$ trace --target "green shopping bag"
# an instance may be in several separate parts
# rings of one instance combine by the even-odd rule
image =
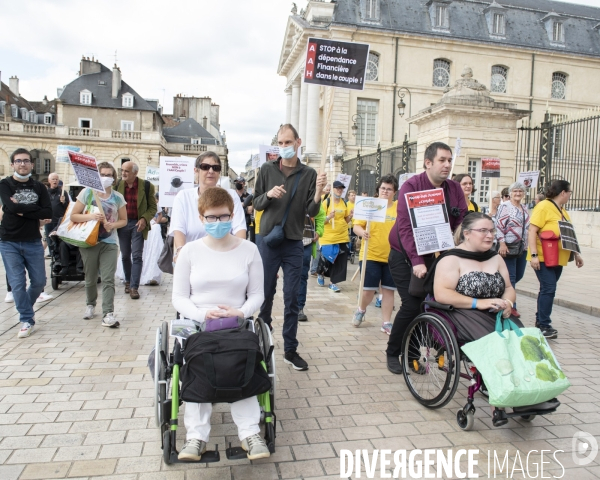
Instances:
[[[499,311],[496,321],[495,331],[475,341],[460,347],[473,363],[482,376],[488,391],[490,405],[498,407],[517,407],[534,405],[553,399],[569,387],[570,383],[562,371],[544,336],[538,328],[519,328],[512,320],[502,318]]]

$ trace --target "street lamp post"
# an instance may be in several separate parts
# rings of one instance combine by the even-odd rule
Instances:
[[[408,115],[411,116],[412,106],[412,95],[409,89],[405,87],[400,87],[398,91],[398,95],[400,100],[397,106],[400,117],[404,116],[406,105],[404,101],[405,93],[401,91],[405,90],[409,96],[409,110]],[[410,122],[408,125],[408,136],[410,139]]]
[[[362,121],[362,117],[361,115],[357,113],[357,114],[353,115],[352,119],[353,123],[352,127],[352,133],[355,138],[360,128],[359,143],[360,149],[362,149],[362,139],[363,135],[362,128],[363,126]],[[357,125],[357,120],[359,121],[359,125]]]

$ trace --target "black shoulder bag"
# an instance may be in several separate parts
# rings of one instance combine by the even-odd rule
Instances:
[[[565,222],[569,223],[564,216],[562,210],[552,199],[548,199],[558,210],[561,215],[562,221]],[[571,262],[575,260],[575,253],[574,251],[570,251],[570,255],[568,261],[569,262]],[[560,221],[559,223],[559,232],[560,230]]]
[[[285,237],[284,230],[284,226],[286,222],[288,216],[292,201],[297,189],[302,171],[301,169],[297,174],[290,198],[287,205],[283,218],[280,224],[275,225],[269,234],[266,235],[263,240],[269,248],[275,248],[279,246],[283,241]]]

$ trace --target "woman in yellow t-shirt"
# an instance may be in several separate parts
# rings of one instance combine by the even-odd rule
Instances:
[[[381,330],[389,335],[392,327],[391,316],[394,304],[394,293],[396,289],[388,264],[388,258],[390,253],[389,234],[396,221],[397,209],[397,203],[394,198],[398,188],[398,181],[394,175],[384,175],[377,186],[378,198],[387,200],[386,222],[371,222],[369,234],[366,230],[367,221],[354,220],[354,232],[363,239],[359,256],[360,262],[360,268],[366,268],[364,285],[360,306],[355,312],[352,322],[355,327],[359,327],[364,320],[366,309],[373,299],[374,295],[381,285],[382,298],[381,305],[383,323]],[[366,267],[363,264],[365,243],[364,239],[368,239],[368,245]]]
[[[536,325],[542,332],[545,337],[550,339],[557,338],[557,330],[551,327],[551,316],[557,283],[562,273],[563,267],[567,265],[571,252],[562,248],[560,240],[558,243],[558,261],[559,265],[551,267],[546,266],[539,236],[539,232],[552,231],[556,236],[560,236],[559,221],[570,221],[570,217],[564,207],[570,199],[572,192],[569,182],[562,180],[554,180],[548,188],[546,194],[546,200],[539,202],[533,210],[530,222],[528,242],[529,250],[527,259],[533,268],[540,283],[540,289],[537,302]],[[583,267],[583,259],[579,253],[575,253],[575,261],[578,268]]]
[[[459,183],[463,191],[468,208],[468,212],[479,212],[480,210],[478,204],[468,198],[476,191],[473,187],[473,180],[471,176],[467,174],[459,174],[454,176],[453,176],[452,180]]]
[[[349,242],[348,223],[353,217],[347,204],[342,198],[342,194],[345,187],[342,182],[336,181],[333,183],[332,194],[328,199],[321,202],[321,209],[326,215],[323,235],[319,240],[321,252],[318,268],[317,269],[318,277],[317,281],[320,286],[325,287],[324,276],[329,276],[330,280],[329,289],[337,294],[340,290],[336,283],[346,281],[347,271],[348,243]],[[331,263],[332,257],[330,251],[337,248],[332,246],[337,246],[339,251]]]

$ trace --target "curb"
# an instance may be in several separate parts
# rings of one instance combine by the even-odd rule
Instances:
[[[577,311],[583,313],[598,317],[600,317],[600,307],[596,307],[589,305],[585,305],[561,298],[554,298],[553,304],[557,305]],[[523,295],[533,298],[537,298],[538,292],[516,288],[516,293]]]

